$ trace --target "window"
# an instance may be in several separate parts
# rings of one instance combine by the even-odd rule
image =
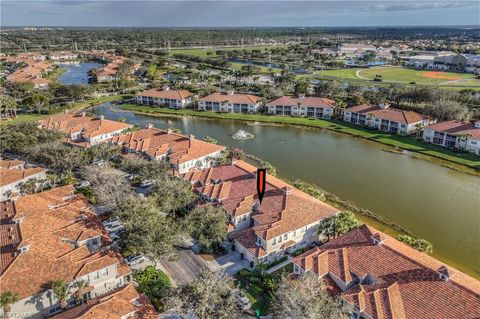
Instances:
[[[93,280],[98,280],[100,278],[99,273],[98,271],[94,273],[93,276]]]
[[[57,306],[48,310],[49,314],[53,314],[60,311],[61,309],[60,305]]]
[[[108,276],[109,272],[108,273],[108,268],[105,268],[104,270],[103,268],[102,275],[104,277]]]
[[[274,245],[272,246],[276,245],[276,238],[274,238],[273,241],[272,245]]]
[[[285,240],[288,238],[288,234],[284,234],[283,237]]]

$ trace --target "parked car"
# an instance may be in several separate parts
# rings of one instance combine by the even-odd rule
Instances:
[[[112,224],[111,226],[107,226],[105,227],[108,233],[111,234],[119,231],[125,228],[121,223],[117,223],[119,224]]]
[[[105,162],[105,161],[100,159],[98,160],[93,160],[91,164],[94,165],[102,166]]]
[[[139,177],[139,175],[137,174],[129,174],[127,177],[127,179],[131,181]]]
[[[112,225],[116,224],[120,224],[120,218],[118,217],[112,217],[106,220],[102,221],[102,225],[105,227],[112,227]]]
[[[147,260],[146,256],[142,255],[138,255],[134,256],[128,256],[126,259],[127,264],[130,266],[131,266],[142,263]]]
[[[235,292],[236,301],[237,307],[243,311],[250,309],[251,307],[252,306],[250,301],[241,290],[236,289]]]
[[[156,182],[153,180],[147,180],[143,181],[140,185],[141,188],[145,188],[153,185]]]
[[[87,181],[83,181],[75,185],[75,188],[83,188],[91,186],[91,183]]]

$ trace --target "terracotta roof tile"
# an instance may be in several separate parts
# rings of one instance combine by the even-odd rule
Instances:
[[[362,104],[345,109],[345,112],[351,112],[363,114],[371,114],[377,118],[383,119],[400,123],[407,124],[411,124],[419,122],[427,119],[427,117],[412,111],[407,111],[390,107],[384,108],[379,107],[381,106],[375,106],[366,104]]]
[[[467,134],[471,135],[474,139],[480,139],[480,127],[476,127],[474,122],[450,121],[441,122],[428,126],[427,128],[435,131],[442,132],[454,135],[460,135]]]
[[[344,277],[347,272],[359,278],[371,278],[366,282],[355,286],[341,293],[344,299],[354,304],[367,315],[373,318],[420,318],[425,319],[480,318],[480,282],[456,270],[444,265],[439,261],[410,247],[386,235],[371,227],[364,225],[294,258],[294,263],[304,268],[309,265],[310,270],[320,276],[325,274],[325,258],[320,263],[319,255],[328,255],[328,276],[334,275],[347,282],[353,279]],[[374,243],[373,239],[377,234],[384,239],[382,243]],[[440,278],[440,274],[448,274],[449,278],[446,282]]]
[[[144,96],[158,98],[170,99],[181,100],[186,99],[194,95],[190,92],[186,90],[171,90],[173,89],[163,90],[157,89],[153,88],[155,89],[151,89],[138,93],[137,96]]]
[[[222,103],[226,101],[230,103],[241,104],[255,104],[259,102],[260,101],[260,97],[254,95],[248,94],[241,94],[235,93],[231,94],[223,93],[219,93],[217,92],[199,99],[199,101],[213,102]]]
[[[332,108],[335,107],[335,101],[326,98],[318,97],[299,97],[287,96],[283,96],[267,104],[269,106],[298,106],[298,105],[306,107]]]
[[[45,173],[45,169],[38,167],[32,168],[10,169],[0,169],[0,185],[1,187],[5,186],[22,181],[29,180],[27,179],[35,178],[35,175],[42,174],[40,173]]]

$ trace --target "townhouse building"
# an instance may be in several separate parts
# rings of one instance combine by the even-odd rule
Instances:
[[[136,103],[146,105],[156,105],[165,106],[174,109],[180,109],[184,108],[192,103],[193,99],[193,93],[186,90],[173,90],[168,87],[162,90],[156,89],[152,89],[141,92],[136,95]]]
[[[335,101],[329,99],[318,97],[306,97],[303,95],[299,95],[298,97],[286,96],[281,97],[267,104],[267,112],[274,115],[297,116],[301,116],[315,118],[330,119],[333,115],[335,105]]]
[[[26,318],[45,318],[62,311],[62,307],[51,290],[51,281],[62,280],[67,283],[70,293],[66,308],[74,307],[77,303],[72,296],[75,292],[74,283],[78,281],[84,281],[89,285],[78,293],[84,301],[103,295],[121,287],[129,282],[131,271],[119,254],[108,247],[110,241],[106,232],[94,213],[90,210],[83,196],[74,194],[74,186],[68,185],[21,198],[15,201],[5,201],[0,203],[1,214],[0,241],[0,293],[10,291],[18,294],[20,300],[11,305],[11,313]]]
[[[153,307],[147,297],[138,293],[132,283],[129,284],[114,291],[104,296],[95,298],[74,308],[69,309],[52,317],[54,319],[109,319],[113,318],[146,319],[158,319],[158,315]]]
[[[204,170],[185,173],[181,176],[191,183],[194,190],[205,204],[218,205],[224,208],[229,218],[227,229],[230,237],[234,242],[235,248],[242,256],[252,263],[263,262],[271,262],[280,258],[319,239],[317,232],[319,223],[326,217],[336,214],[338,210],[303,192],[270,175],[266,176],[266,188],[264,197],[261,203],[258,198],[256,184],[256,167],[242,161],[236,161],[229,165],[216,166]]]
[[[106,141],[125,132],[133,127],[133,125],[121,122],[106,120],[102,114],[95,118],[87,116],[85,112],[80,113],[82,114],[69,114],[69,113],[52,116],[39,121],[39,128],[53,130],[57,130],[65,134],[65,142],[75,146],[86,148]]]
[[[458,121],[452,120],[454,121],[446,121],[430,125],[424,128],[423,133],[423,139],[427,142],[437,145],[469,152],[480,155],[480,120],[469,122]]]
[[[40,167],[26,166],[24,161],[16,160],[6,160],[0,159],[0,200],[2,201],[20,196],[22,192],[22,184],[27,183],[30,181],[35,181],[33,188],[38,188],[38,182],[46,179],[46,170]]]
[[[219,93],[217,92],[202,98],[198,100],[198,110],[221,112],[246,113],[256,113],[260,106],[260,97],[254,95],[248,94],[241,94],[232,92],[224,93]]]
[[[363,225],[324,244],[308,251],[294,258],[294,274],[301,276],[308,275],[314,276],[326,283],[326,287],[334,294],[339,294],[344,301],[353,305],[355,310],[354,318],[372,319],[391,318],[416,318],[429,319],[480,318],[480,282],[405,244],[367,225]]]
[[[54,51],[56,52],[51,52],[48,54],[48,58],[53,61],[72,60],[77,59],[79,55],[77,52],[65,51]]]
[[[343,120],[350,123],[365,126],[389,133],[405,135],[419,132],[424,127],[430,124],[432,121],[431,119],[418,113],[411,111],[407,111],[390,107],[386,104],[381,104],[377,106],[366,104],[362,104],[345,109],[343,115]]]
[[[164,160],[170,162],[173,170],[179,173],[183,173],[193,169],[202,169],[207,168],[216,163],[218,159],[222,154],[226,147],[195,139],[194,135],[184,135],[175,133],[169,129],[165,130],[154,128],[152,124],[147,124],[145,129],[140,130],[112,138],[110,142],[121,146],[126,153],[133,154],[146,157],[153,160]]]

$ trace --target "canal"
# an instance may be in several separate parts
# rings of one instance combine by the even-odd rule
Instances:
[[[67,70],[62,74],[60,76],[58,80],[61,84],[67,85],[74,84],[87,84],[89,79],[88,72],[92,69],[100,69],[103,65],[99,63],[93,62],[80,62],[76,63],[64,63],[56,64],[61,67]]]
[[[106,104],[96,108],[95,113],[105,115],[107,119],[117,120],[124,116],[128,122],[143,127],[149,122],[160,128],[176,127],[186,134],[193,134],[199,139],[207,135],[217,139],[219,143],[244,149],[247,153],[252,154],[269,162],[279,170],[279,175],[290,180],[301,179],[318,185],[328,191],[381,215],[411,231],[415,236],[426,239],[433,244],[435,257],[478,278],[480,274],[480,177],[455,171],[430,162],[384,151],[385,147],[378,143],[333,132],[289,126],[256,125],[250,123],[228,120],[215,120],[192,117],[154,117],[139,115]],[[239,128],[256,135],[252,140],[235,140],[231,137]]]

